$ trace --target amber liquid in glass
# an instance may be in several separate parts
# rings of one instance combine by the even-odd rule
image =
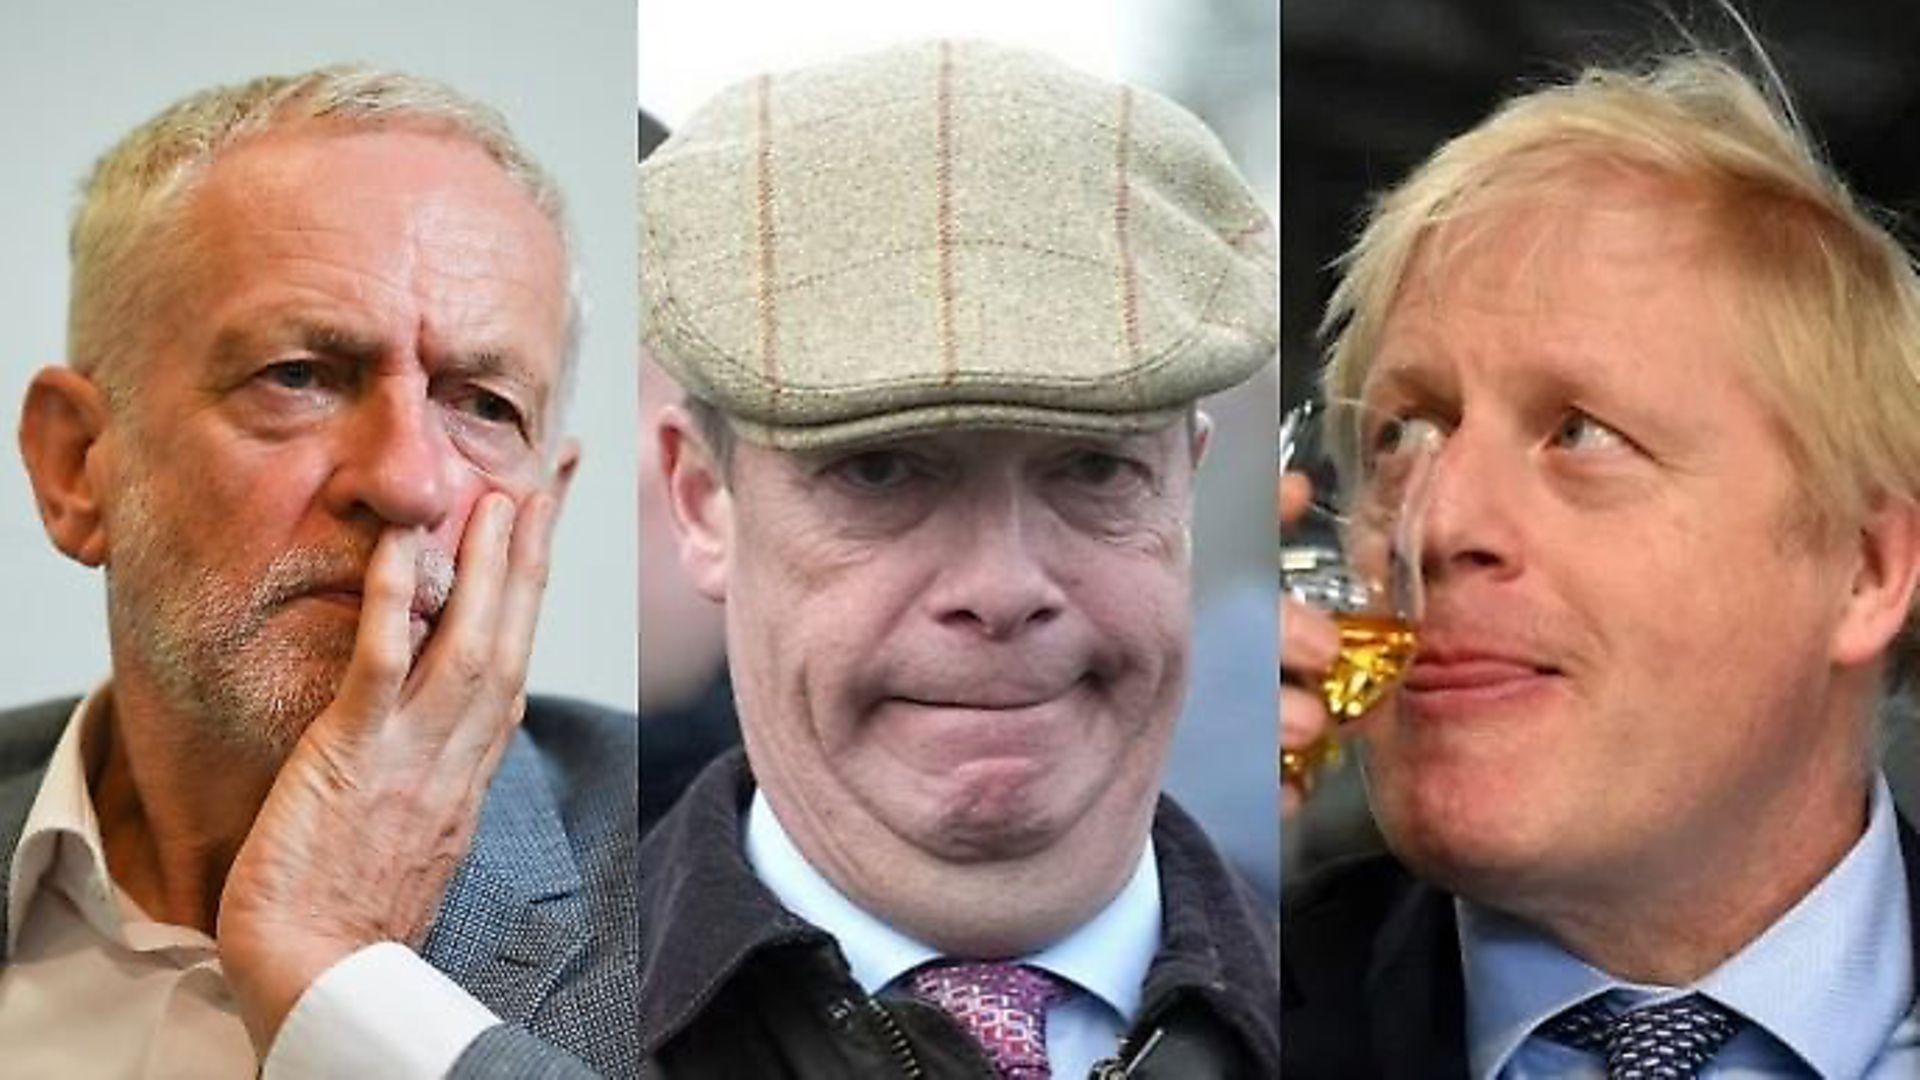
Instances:
[[[1397,681],[1417,651],[1415,630],[1403,620],[1390,617],[1338,613],[1334,616],[1339,629],[1340,645],[1337,659],[1320,688],[1335,723],[1344,723],[1359,717]]]

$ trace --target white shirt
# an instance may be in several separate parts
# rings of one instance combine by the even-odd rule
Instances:
[[[1096,1062],[1115,1055],[1139,1007],[1142,984],[1160,944],[1162,913],[1156,862],[1150,837],[1128,882],[1105,908],[1064,938],[1016,962],[1041,968],[1072,983],[1079,990],[1048,1010],[1046,1048],[1055,1077],[1087,1076]],[[867,994],[877,994],[918,966],[943,956],[937,950],[904,934],[852,902],[804,859],[758,790],[749,809],[744,849],[756,875],[788,910],[834,936],[855,979]]]
[[[104,685],[76,707],[53,753],[16,848],[7,885],[7,945],[0,986],[0,1077],[204,1078],[264,1076],[272,1080],[442,1077],[474,1037],[499,1021],[479,1003],[410,951],[392,942],[371,946],[342,960],[313,983],[290,1011],[263,1066],[258,1063],[220,964],[215,941],[197,929],[152,920],[111,878],[87,780],[99,764],[95,732],[110,708],[110,688]]]

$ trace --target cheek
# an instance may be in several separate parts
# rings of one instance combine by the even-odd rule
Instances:
[[[1179,694],[1185,687],[1191,636],[1191,594],[1184,540],[1164,534],[1148,542],[1124,544],[1101,543],[1075,552],[1062,579],[1072,602],[1120,657],[1125,672],[1138,676],[1138,690],[1158,696]]]
[[[1599,691],[1620,722],[1663,733],[1658,744],[1738,744],[1754,735],[1748,725],[1801,712],[1810,707],[1801,699],[1821,683],[1832,625],[1828,591],[1834,587],[1818,555],[1795,551],[1780,535],[1778,522],[1759,514],[1702,515],[1637,543],[1626,542],[1608,563],[1609,571],[1590,580],[1581,604],[1603,637]],[[1727,722],[1673,726],[1680,717],[1724,717]],[[1724,745],[1707,753],[1739,753]]]
[[[725,609],[737,677],[757,683],[755,694],[803,699],[803,710],[824,718],[845,709],[863,664],[870,663],[919,594],[922,583],[904,549],[849,540],[805,517],[751,512],[742,501],[729,562]]]

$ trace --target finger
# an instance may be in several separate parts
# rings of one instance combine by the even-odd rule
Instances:
[[[412,699],[442,722],[437,726],[443,733],[457,723],[469,705],[485,688],[491,679],[492,645],[507,556],[508,536],[513,510],[511,498],[499,492],[487,492],[476,502],[467,523],[457,556],[454,586],[420,666]]]
[[[1297,680],[1304,678],[1316,680],[1331,668],[1338,656],[1339,630],[1333,619],[1324,612],[1287,597],[1283,600],[1280,618],[1281,638],[1281,668],[1284,676]]]
[[[1313,744],[1326,734],[1334,725],[1320,695],[1316,692],[1282,685],[1280,697],[1281,745],[1287,749],[1303,749]]]
[[[1282,475],[1279,488],[1278,506],[1281,525],[1291,525],[1303,515],[1311,501],[1312,487],[1304,473],[1290,472]]]
[[[524,687],[538,614],[548,576],[551,536],[557,513],[557,501],[547,493],[537,492],[521,503],[514,523],[495,626],[491,666],[497,689],[516,694],[512,707],[479,712],[455,737],[465,752],[498,757],[524,712]],[[483,761],[482,769],[490,774],[491,766]]]
[[[389,714],[397,702],[412,663],[410,632],[411,603],[415,588],[415,566],[420,537],[415,529],[385,528],[376,543],[362,587],[361,604],[353,654],[335,698],[335,705],[344,706],[347,714],[364,720]]]
[[[522,505],[514,526],[499,617],[498,662],[517,688],[523,681],[549,571],[552,533],[557,517],[557,501],[550,495],[541,491],[529,497]]]

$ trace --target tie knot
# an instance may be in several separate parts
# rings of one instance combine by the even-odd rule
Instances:
[[[1001,1076],[1007,1080],[1049,1080],[1046,1051],[1046,1014],[1049,1007],[1071,994],[1070,984],[1038,968],[1006,962],[936,962],[915,970],[909,977],[911,993],[948,1013],[978,1043]]]
[[[1604,1055],[1610,1080],[1690,1080],[1746,1024],[1743,1018],[1704,995],[1694,994],[1665,1003],[1620,1013],[1607,1004],[1604,995],[1593,997],[1556,1015],[1539,1028],[1540,1035],[1573,1048]]]

